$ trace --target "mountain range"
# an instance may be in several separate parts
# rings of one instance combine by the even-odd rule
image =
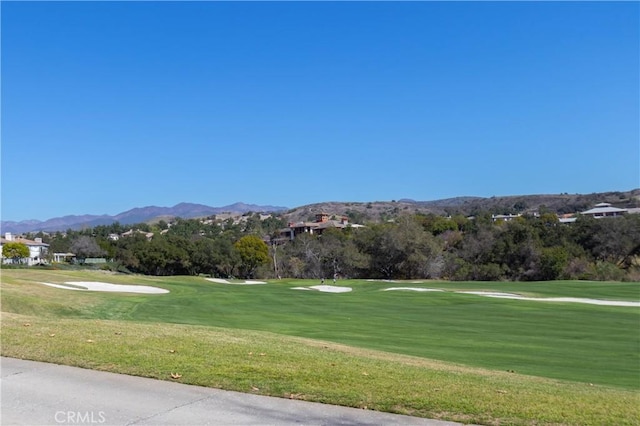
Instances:
[[[286,207],[272,206],[262,206],[238,202],[227,206],[219,207],[213,207],[200,204],[188,203],[180,203],[172,207],[163,207],[151,206],[134,208],[113,216],[109,215],[71,215],[40,221],[36,220],[14,221],[0,221],[1,234],[8,232],[17,234],[42,231],[49,232],[62,231],[70,229],[74,230],[102,225],[107,225],[117,222],[123,225],[141,223],[160,217],[180,217],[185,219],[210,216],[225,213],[233,213],[240,214],[250,212],[280,212],[287,209]]]
[[[280,213],[289,221],[314,220],[314,215],[321,212],[337,215],[345,215],[365,221],[374,221],[387,220],[404,212],[444,215],[462,214],[468,216],[484,211],[498,214],[531,212],[543,209],[560,214],[581,212],[588,209],[601,202],[606,202],[621,208],[640,207],[640,188],[627,191],[619,191],[585,194],[567,194],[527,195],[483,197],[464,196],[430,201],[419,201],[408,199],[388,201],[358,202],[323,202],[292,208],[277,206],[263,206],[239,202],[221,207],[214,207],[186,202],[170,207],[151,206],[131,209],[113,216],[107,215],[73,215],[55,218],[44,221],[33,220],[0,222],[0,233],[10,232],[16,234],[42,231],[51,232],[85,228],[111,224],[117,222],[124,225],[147,222],[161,218],[167,220],[177,217],[186,219],[219,215],[223,213],[242,214],[249,212],[263,212]]]

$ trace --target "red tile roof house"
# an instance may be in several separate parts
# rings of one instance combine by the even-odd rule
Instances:
[[[329,220],[330,215],[325,213],[320,213],[316,215],[316,220],[313,222],[301,222],[289,223],[288,227],[280,230],[280,234],[284,237],[287,237],[292,240],[299,234],[306,233],[320,235],[325,229],[330,228],[344,229],[349,226],[354,227],[362,227],[362,225],[354,224],[349,224],[347,217],[343,217],[339,220]]]
[[[37,238],[33,240],[26,239],[18,236],[14,236],[10,233],[5,233],[5,237],[0,237],[0,253],[4,245],[10,242],[16,242],[21,243],[27,246],[29,250],[29,257],[21,260],[25,263],[29,265],[34,265],[46,262],[45,257],[48,251],[49,245],[45,243],[43,243],[41,238]],[[14,260],[6,258],[2,255],[2,263],[9,264],[14,262]]]

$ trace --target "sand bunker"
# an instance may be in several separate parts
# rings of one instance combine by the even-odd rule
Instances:
[[[391,287],[393,288],[389,288],[382,290],[385,291],[389,291],[398,290],[403,291],[401,290],[408,291],[429,292],[440,292],[444,291],[440,289],[425,288],[405,287]]]
[[[231,282],[225,279],[213,278],[206,278],[206,280],[213,282],[222,284],[241,285],[250,285],[263,284],[267,284],[266,282],[260,281],[246,280],[243,282]]]
[[[509,298],[521,298],[522,296],[516,294],[510,293],[493,292],[475,291],[461,291],[456,293],[469,294],[478,295],[490,297]]]
[[[549,302],[561,302],[578,303],[608,306],[640,307],[640,302],[624,301],[614,301],[583,298],[565,297],[541,298],[526,297],[515,294],[507,293],[483,292],[461,292],[459,293],[472,294],[489,297],[521,300]]]
[[[353,288],[347,287],[334,286],[326,285],[316,285],[318,286],[304,287],[294,287],[291,289],[300,290],[315,290],[323,292],[336,293],[340,293],[351,292]]]
[[[117,292],[124,293],[133,293],[158,294],[169,293],[169,290],[150,286],[113,284],[100,282],[66,282],[63,284],[41,283],[48,286],[69,290],[86,291]]]
[[[454,293],[476,295],[486,297],[531,301],[550,302],[580,303],[607,306],[640,307],[640,302],[626,301],[619,301],[603,300],[583,298],[565,297],[543,298],[526,297],[517,294],[496,292],[474,291],[459,291]],[[396,287],[384,289],[384,291],[394,290],[417,291],[427,292],[432,291],[445,291],[438,289],[419,288],[411,287]]]

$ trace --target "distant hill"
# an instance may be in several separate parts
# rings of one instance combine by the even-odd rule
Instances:
[[[629,191],[620,191],[586,194],[566,194],[524,195],[493,197],[481,197],[465,196],[429,201],[419,201],[407,199],[400,199],[396,201],[349,202],[323,202],[301,206],[291,209],[275,206],[262,206],[238,202],[224,207],[212,207],[200,204],[181,203],[171,207],[163,207],[151,206],[132,209],[113,216],[105,215],[93,215],[65,216],[44,221],[28,220],[19,222],[2,221],[0,225],[2,233],[9,232],[17,234],[28,232],[46,231],[51,232],[107,225],[116,222],[123,224],[131,224],[171,219],[175,217],[188,218],[204,217],[226,213],[242,214],[249,212],[276,212],[282,214],[287,221],[314,220],[317,213],[348,216],[353,223],[376,222],[391,219],[403,214],[430,213],[441,215],[453,215],[458,214],[469,216],[484,212],[499,214],[532,212],[544,209],[559,214],[580,212],[588,209],[601,202],[607,202],[620,208],[640,207],[640,188]]]
[[[74,230],[102,225],[107,225],[117,222],[124,225],[147,222],[159,217],[168,218],[177,217],[186,218],[204,217],[224,213],[271,212],[280,212],[286,210],[286,207],[272,206],[262,206],[238,202],[231,205],[220,207],[212,207],[204,205],[191,203],[181,203],[171,207],[163,207],[151,206],[131,209],[113,216],[105,215],[85,215],[77,216],[73,215],[50,219],[45,221],[29,220],[17,222],[13,221],[2,221],[0,225],[2,234],[9,232],[17,234],[42,231],[49,232],[62,231],[70,229]]]
[[[403,213],[431,213],[439,215],[454,215],[458,214],[469,216],[484,212],[495,214],[522,213],[538,211],[544,209],[558,214],[573,213],[584,211],[601,202],[607,202],[620,208],[640,207],[640,188],[629,191],[622,191],[586,194],[566,194],[526,195],[491,197],[472,197],[466,196],[430,201],[418,201],[407,199],[401,199],[397,201],[371,202],[326,202],[307,205],[295,208],[285,213],[286,219],[293,222],[303,220],[314,220],[315,214],[323,212],[334,215],[344,215],[350,217],[352,222],[358,223],[383,221],[397,216]]]

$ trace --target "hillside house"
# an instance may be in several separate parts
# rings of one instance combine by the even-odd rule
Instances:
[[[499,214],[497,215],[493,214],[492,217],[492,221],[494,222],[498,222],[500,221],[504,222],[508,222],[518,218],[522,216],[522,214],[509,214],[505,215],[503,214]]]
[[[609,203],[600,203],[596,204],[594,208],[581,212],[582,215],[588,215],[597,218],[610,217],[614,217],[621,216],[628,213],[628,210],[614,207]]]
[[[136,230],[130,229],[131,230],[125,232],[120,235],[120,237],[130,237],[136,235],[143,235],[147,240],[151,240],[153,237],[153,232],[147,232],[137,229]]]
[[[23,243],[29,250],[29,257],[21,260],[22,262],[31,265],[41,264],[46,262],[45,258],[49,247],[49,244],[43,243],[41,238],[37,238],[33,240],[26,239],[18,236],[13,236],[11,233],[7,232],[4,237],[0,237],[0,253],[5,244],[12,242]],[[9,264],[14,262],[14,260],[6,258],[2,255],[2,263]]]
[[[577,219],[576,215],[573,213],[567,213],[565,214],[561,214],[557,216],[558,218],[559,223],[574,223]]]
[[[303,233],[306,233],[314,235],[321,235],[323,231],[330,228],[343,229],[347,227],[361,227],[364,225],[354,224],[350,224],[346,216],[341,217],[340,220],[331,220],[329,214],[325,213],[317,213],[315,221],[309,222],[310,221],[290,222],[287,228],[280,229],[280,235],[289,239],[292,240],[297,236]]]

